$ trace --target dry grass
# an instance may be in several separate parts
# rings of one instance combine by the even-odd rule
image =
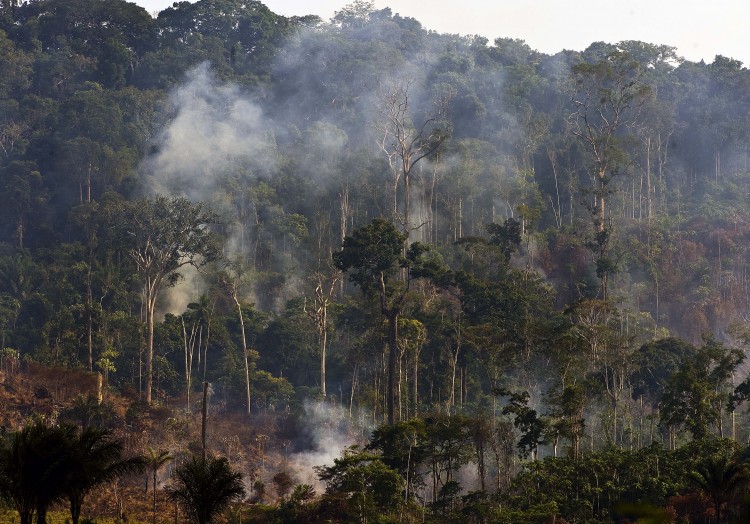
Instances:
[[[178,462],[201,450],[201,409],[186,414],[184,399],[170,399],[168,404],[149,408],[137,402],[137,394],[129,391],[123,395],[106,391],[104,400],[111,413],[109,424],[124,442],[127,454],[145,454],[148,448],[167,451],[176,458],[160,472],[157,496],[157,523],[174,522],[175,508],[167,499],[162,489]],[[271,502],[276,500],[272,479],[283,467],[284,448],[279,433],[283,424],[283,414],[255,414],[251,416],[241,412],[227,412],[213,405],[208,418],[208,433],[207,444],[210,452],[227,457],[233,468],[243,474],[250,495],[252,483],[259,480],[266,484],[266,494],[262,501]],[[11,373],[0,372],[0,425],[10,432],[21,427],[33,417],[42,416],[53,421],[68,409],[79,395],[96,395],[97,375],[81,370],[51,368],[29,363]],[[153,491],[145,492],[145,474],[105,485],[87,498],[81,515],[100,523],[152,523]],[[62,524],[70,518],[66,505],[59,505],[50,512],[48,520],[51,524]],[[0,509],[0,524],[19,521],[14,511]],[[141,406],[134,418],[131,408]]]

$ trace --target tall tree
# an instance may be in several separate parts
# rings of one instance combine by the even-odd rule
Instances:
[[[630,54],[615,47],[594,63],[582,62],[571,67],[574,84],[571,99],[574,110],[569,119],[571,131],[583,143],[593,171],[595,200],[592,211],[592,217],[595,233],[595,245],[597,273],[601,281],[601,298],[606,299],[608,276],[614,269],[614,264],[609,258],[611,228],[608,223],[607,204],[610,191],[609,184],[615,176],[623,174],[627,164],[623,143],[622,130],[636,124],[640,107],[651,95],[651,89],[643,80],[643,68]]]
[[[349,280],[359,287],[365,296],[379,299],[381,313],[386,319],[388,326],[388,357],[387,418],[390,425],[395,424],[395,400],[396,366],[399,351],[397,341],[398,318],[402,310],[408,289],[408,281],[400,282],[396,280],[397,272],[408,265],[402,254],[407,235],[399,232],[392,223],[384,219],[375,219],[371,223],[356,230],[344,239],[342,250],[333,255],[334,263],[337,268],[344,272],[350,271]]]
[[[386,318],[388,329],[388,353],[387,418],[390,425],[395,424],[395,395],[397,362],[399,354],[398,341],[398,323],[412,279],[420,275],[418,268],[421,257],[428,248],[420,243],[411,244],[405,257],[402,255],[407,235],[398,231],[394,224],[384,219],[374,219],[371,223],[354,231],[351,236],[345,237],[341,251],[333,254],[334,266],[344,272],[349,271],[349,280],[359,287],[365,296],[379,300],[381,314]],[[405,270],[405,280],[396,280],[398,270]]]
[[[253,351],[249,347],[244,313],[242,300],[243,286],[247,283],[247,279],[249,271],[240,259],[235,262],[228,264],[225,271],[220,278],[237,309],[238,317],[240,326],[241,342],[245,378],[247,414],[251,413],[252,404],[251,399],[251,365],[250,360],[253,355]]]
[[[323,270],[317,271],[310,277],[313,284],[315,285],[310,306],[305,302],[304,308],[307,315],[314,323],[317,331],[320,355],[320,382],[321,394],[324,400],[326,396],[326,357],[328,332],[330,328],[329,323],[329,310],[338,284],[341,279],[338,270],[331,268],[326,272]]]
[[[199,268],[218,257],[218,247],[208,225],[216,221],[216,217],[201,204],[195,204],[182,197],[167,198],[158,194],[155,199],[143,199],[123,204],[112,218],[118,246],[130,256],[143,283],[143,301],[145,305],[147,330],[146,388],[145,401],[152,403],[154,318],[159,292],[165,287],[172,287],[180,280],[179,269],[189,265]]]
[[[379,101],[384,120],[376,126],[380,136],[379,146],[387,156],[393,178],[393,218],[401,223],[403,231],[408,236],[412,228],[410,220],[410,191],[412,175],[418,163],[436,152],[448,137],[448,128],[445,116],[448,104],[455,94],[455,89],[448,89],[434,100],[434,114],[430,114],[419,124],[414,123],[409,92],[413,82],[394,86],[390,91],[381,95]],[[403,196],[402,215],[398,214],[397,196],[399,181],[403,182]]]

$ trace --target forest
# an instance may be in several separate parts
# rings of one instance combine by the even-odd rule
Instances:
[[[745,361],[750,342],[750,71],[738,60],[718,54],[711,63],[685,61],[669,43],[593,42],[585,51],[535,52],[523,40],[439,33],[365,0],[342,6],[332,19],[278,16],[258,0],[179,1],[156,15],[126,0],[1,0],[0,10],[0,250],[0,521],[17,522],[172,522],[232,522],[717,523],[750,521],[750,368]],[[214,508],[188,489],[198,478],[225,496]]]

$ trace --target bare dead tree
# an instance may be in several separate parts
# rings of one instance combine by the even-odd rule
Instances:
[[[379,146],[387,157],[392,177],[392,212],[395,221],[401,225],[403,231],[408,235],[411,230],[415,229],[410,220],[410,190],[411,178],[418,163],[436,152],[449,136],[449,126],[446,119],[448,105],[457,92],[449,86],[433,98],[432,109],[418,126],[414,123],[409,93],[415,81],[410,80],[405,83],[399,84],[378,95],[378,102],[383,118],[374,126],[380,135]],[[398,187],[400,182],[403,186],[402,214],[398,213]]]
[[[341,272],[329,263],[326,269],[313,272],[310,278],[315,286],[311,303],[305,300],[304,311],[314,323],[317,331],[320,355],[320,379],[321,395],[325,399],[327,394],[326,389],[326,361],[327,337],[329,325],[328,310],[341,280]],[[328,260],[332,260],[329,255]]]

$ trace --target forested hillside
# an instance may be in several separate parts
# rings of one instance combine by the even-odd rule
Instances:
[[[740,61],[719,55],[710,63],[685,61],[668,43],[594,42],[584,51],[542,55],[520,40],[441,34],[363,0],[341,8],[332,20],[277,16],[258,0],[203,0],[177,3],[155,16],[125,0],[3,0],[0,9],[0,329],[4,381],[25,366],[55,366],[101,373],[107,394],[128,396],[143,413],[168,406],[177,417],[200,412],[204,381],[211,384],[211,405],[218,419],[242,414],[255,462],[229,461],[249,479],[286,474],[276,499],[256,497],[253,518],[283,522],[326,521],[545,522],[549,516],[574,522],[608,522],[620,517],[687,518],[692,522],[742,521],[748,457],[750,380],[744,362],[750,338],[750,73]],[[285,458],[313,446],[306,424],[322,408],[348,428],[345,443],[365,443],[319,469],[318,495]],[[21,429],[28,413],[5,413],[9,432]],[[727,484],[712,489],[721,467]],[[281,461],[265,464],[266,448]]]

